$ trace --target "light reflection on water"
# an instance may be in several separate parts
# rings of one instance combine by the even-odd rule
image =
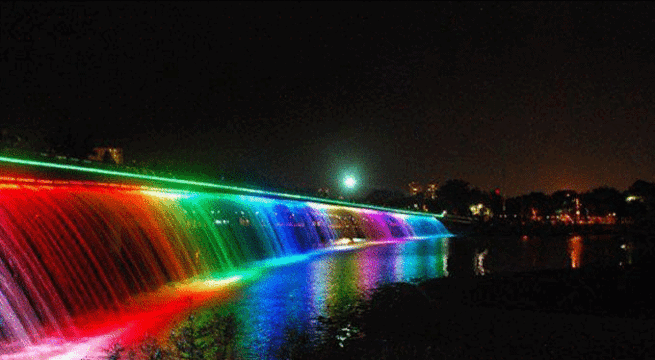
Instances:
[[[304,328],[312,331],[318,316],[328,316],[348,305],[352,299],[383,284],[394,282],[445,276],[444,272],[447,253],[441,253],[446,248],[450,238],[435,238],[426,240],[369,246],[358,250],[327,253],[302,262],[283,267],[272,269],[255,282],[244,287],[238,300],[225,306],[230,310],[235,312],[240,319],[246,336],[240,345],[250,353],[260,356],[281,345],[284,338],[284,330],[291,328]]]
[[[568,249],[571,261],[571,268],[579,268],[581,264],[583,240],[581,236],[576,235],[569,238],[568,241],[568,245],[569,245]]]
[[[443,277],[463,277],[535,270],[577,268],[592,264],[611,265],[627,265],[639,260],[641,252],[629,238],[618,236],[573,236],[465,238],[430,238],[417,241],[386,243],[321,253],[314,256],[301,256],[259,265],[256,276],[250,276],[234,289],[236,296],[225,296],[221,309],[235,313],[240,322],[243,335],[238,344],[245,356],[252,355],[257,358],[273,357],[270,349],[278,348],[283,342],[285,330],[289,328],[313,330],[319,316],[330,316],[351,303],[353,299],[381,285],[394,282]],[[0,355],[0,359],[51,358],[50,353],[64,354],[61,359],[79,359],[65,354],[77,353],[79,348],[97,347],[115,336],[108,335],[66,344],[49,344],[52,348],[34,349],[15,355]],[[221,287],[227,281],[240,280],[235,276],[221,281],[208,280],[188,286],[201,292],[204,298],[218,299],[218,294],[226,294],[225,290],[203,290],[204,288]],[[151,322],[157,324],[166,322],[156,314]],[[181,305],[190,311],[204,305]],[[182,318],[179,308],[174,310],[171,317]],[[45,355],[37,357],[32,352]]]
[[[442,238],[370,246],[350,251],[327,253],[301,262],[270,270],[254,283],[244,286],[240,298],[225,306],[236,313],[244,327],[245,334],[240,346],[259,357],[280,346],[284,338],[284,329],[297,328],[312,330],[318,316],[328,316],[351,303],[351,300],[386,283],[443,277],[447,276],[456,277],[547,269],[576,268],[594,263],[619,265],[626,257],[625,250],[621,249],[622,240],[606,236],[585,237],[577,236],[530,238],[509,237],[488,239]]]

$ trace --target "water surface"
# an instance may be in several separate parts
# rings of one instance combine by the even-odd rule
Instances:
[[[446,237],[436,237],[418,241],[399,242],[368,246],[363,248],[321,254],[293,264],[272,269],[264,273],[255,281],[242,287],[237,297],[222,307],[226,310],[234,312],[240,321],[244,335],[240,345],[247,352],[254,356],[266,357],[283,342],[285,329],[296,328],[314,330],[318,316],[329,316],[352,303],[353,299],[366,294],[380,285],[395,282],[415,282],[423,279],[480,275],[548,269],[578,268],[591,265],[620,265],[632,261],[632,243],[622,237],[572,235],[551,237],[492,237],[488,238]]]

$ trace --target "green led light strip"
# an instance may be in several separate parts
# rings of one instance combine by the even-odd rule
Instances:
[[[36,166],[68,170],[107,175],[171,183],[204,187],[221,190],[226,190],[253,195],[284,198],[301,201],[309,201],[326,204],[375,210],[421,216],[436,217],[442,218],[444,215],[436,214],[429,214],[405,210],[388,208],[370,205],[352,203],[341,201],[303,196],[291,194],[279,193],[261,190],[244,188],[233,186],[186,180],[168,178],[149,175],[135,174],[126,172],[84,167],[80,166],[59,164],[32,160],[18,159],[0,156],[0,162],[4,162],[22,165]]]

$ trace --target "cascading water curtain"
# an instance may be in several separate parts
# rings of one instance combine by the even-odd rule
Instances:
[[[75,318],[99,311],[110,313],[119,309],[134,296],[161,288],[167,284],[236,270],[256,261],[292,256],[330,247],[343,241],[367,241],[402,240],[416,237],[448,235],[447,231],[439,221],[430,216],[411,215],[283,199],[235,195],[75,186],[24,186],[5,184],[0,189],[0,349],[14,349],[37,343],[45,336],[77,337],[82,330],[75,327]]]

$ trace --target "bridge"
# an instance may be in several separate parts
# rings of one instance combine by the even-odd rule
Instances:
[[[142,174],[120,170],[88,166],[73,163],[49,161],[0,156],[0,182],[5,183],[25,184],[31,182],[35,184],[54,186],[75,185],[82,186],[104,186],[131,189],[143,188],[208,192],[218,192],[302,201],[308,201],[317,203],[388,212],[418,216],[427,216],[442,219],[445,215],[376,206],[369,204],[360,204],[352,202],[270,191],[252,188],[209,182]],[[455,221],[462,221],[458,217]]]
[[[56,162],[0,156],[0,321],[0,348],[16,351],[36,346],[51,338],[77,339],[87,333],[89,319],[116,319],[128,305],[147,295],[171,289],[171,285],[200,281],[205,286],[213,286],[240,278],[233,275],[255,267],[292,262],[315,253],[384,242],[400,242],[451,235],[437,219],[438,215],[205,182],[171,178]],[[155,296],[164,308],[171,302],[160,302],[178,293]]]

